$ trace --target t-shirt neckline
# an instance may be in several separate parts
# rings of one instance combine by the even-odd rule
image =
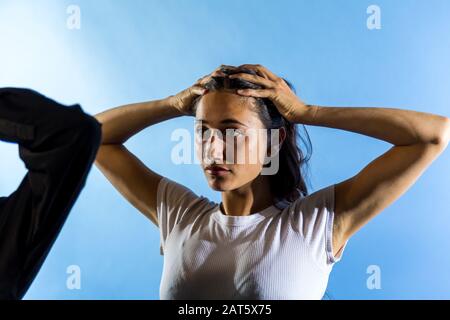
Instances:
[[[259,222],[269,216],[271,216],[278,212],[283,210],[279,207],[284,208],[287,204],[285,200],[281,200],[270,206],[258,212],[243,216],[238,216],[226,215],[221,212],[220,207],[220,203],[216,203],[216,207],[213,213],[213,218],[218,222],[224,225],[231,226],[239,226],[250,225]]]

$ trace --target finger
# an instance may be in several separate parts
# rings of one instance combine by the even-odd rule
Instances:
[[[254,71],[260,76],[265,78],[269,78],[263,72],[256,67],[256,65],[250,64],[242,64],[244,65],[240,65],[239,68],[243,68],[248,69]]]
[[[217,69],[222,70],[230,70],[237,69],[237,67],[229,65],[225,65],[223,64]]]
[[[257,64],[245,64],[239,67],[243,67],[251,69],[256,71],[256,72],[261,74],[265,76],[264,77],[269,79],[273,81],[277,80],[278,78],[277,76],[265,67],[261,65]]]
[[[234,71],[238,69],[237,67],[228,65],[222,65],[217,69],[219,70],[223,73],[225,73],[227,75]]]
[[[270,79],[274,81],[278,79],[279,77],[276,75],[274,73],[264,66],[260,65],[258,65],[258,68],[261,68],[263,71],[264,72],[268,75]]]
[[[222,71],[223,70],[219,70],[221,69],[215,71],[210,75],[213,76],[225,77],[228,75]]]
[[[208,76],[204,76],[200,78],[196,81],[196,83],[194,84],[198,84],[206,77]]]
[[[195,85],[202,85],[206,83],[211,80],[212,77],[227,77],[227,74],[223,73],[220,68],[218,68],[210,74],[204,76],[198,79]]]
[[[208,90],[200,86],[194,86],[191,88],[191,92],[198,95],[203,95],[207,93],[208,91]]]
[[[236,92],[240,95],[245,96],[249,96],[263,98],[272,98],[274,93],[275,92],[271,89],[240,89]]]
[[[212,79],[212,75],[209,75],[205,77],[200,80],[197,84],[198,85],[202,86],[204,85]]]
[[[274,87],[274,83],[270,80],[259,76],[246,73],[236,73],[238,74],[233,74],[228,77],[231,78],[238,78],[257,84],[264,86],[267,88],[272,88]]]

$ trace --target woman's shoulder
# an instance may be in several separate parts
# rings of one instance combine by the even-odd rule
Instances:
[[[193,190],[193,188],[187,186],[172,179],[167,177],[163,177],[160,181],[158,187],[157,195],[157,199],[158,205],[171,209],[184,210],[191,209],[191,210],[199,206],[204,206],[212,208],[218,205],[215,201],[200,193]]]

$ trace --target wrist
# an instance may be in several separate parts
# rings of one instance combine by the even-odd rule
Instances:
[[[316,105],[307,104],[303,104],[298,110],[297,114],[295,115],[296,121],[296,122],[308,125],[312,125],[316,123],[316,119],[318,111],[319,111],[320,107]]]
[[[173,95],[169,96],[164,99],[163,100],[164,105],[168,108],[172,110],[178,115],[185,115],[180,109],[178,106],[176,97],[174,96],[176,95]]]
[[[311,123],[315,123],[317,117],[318,111],[319,111],[321,107],[317,105],[313,105],[307,104],[309,105],[306,105],[308,112],[308,118]]]
[[[171,108],[175,108],[175,104],[174,97],[172,94],[171,96],[169,96],[163,99],[164,104],[169,107]]]
[[[313,124],[319,107],[317,105],[313,105],[307,104],[302,101],[300,101],[292,110],[289,114],[288,116],[290,121],[301,124]]]

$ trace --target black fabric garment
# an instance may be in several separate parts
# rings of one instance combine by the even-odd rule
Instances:
[[[84,113],[80,105],[64,106],[33,90],[18,88],[0,88],[0,140],[19,144],[19,157],[24,161],[28,171],[17,189],[8,197],[0,197],[0,299],[21,299],[33,281],[49,252],[80,192],[84,185],[100,144],[101,136],[101,124],[94,118]],[[0,154],[0,179],[2,173]]]

